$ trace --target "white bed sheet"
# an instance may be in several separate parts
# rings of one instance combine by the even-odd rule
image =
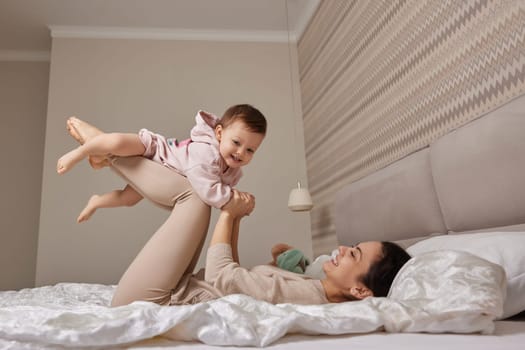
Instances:
[[[290,350],[294,349],[309,350],[329,349],[333,350],[366,349],[380,350],[384,349],[393,350],[418,350],[422,349],[435,350],[463,350],[467,349],[484,350],[522,350],[525,345],[525,320],[519,321],[497,321],[495,331],[493,335],[463,334],[391,333],[381,332],[353,335],[325,336],[287,335],[266,348],[268,349],[283,350]],[[183,350],[187,349],[196,350],[222,349],[227,350],[253,350],[253,347],[216,347],[196,342],[186,342],[170,341],[164,338],[157,337],[149,340],[143,341],[127,347],[117,349],[150,350]]]
[[[383,329],[391,333],[442,332],[491,334],[495,329],[494,320],[502,313],[506,282],[503,268],[468,253],[452,251],[429,252],[413,258],[403,267],[394,281],[388,298],[371,298],[347,303],[319,305],[271,304],[238,294],[199,304],[167,307],[145,302],[137,302],[117,308],[108,308],[115,286],[67,283],[51,286],[0,293],[0,349],[39,349],[118,349],[161,334],[180,343],[162,343],[179,348],[192,345],[179,342],[186,340],[198,340],[208,345],[243,346],[256,347],[294,343],[294,338],[286,338],[286,334],[327,334],[331,335],[372,333]],[[328,338],[315,336],[315,341],[333,341]],[[151,347],[157,344],[146,342],[139,346]],[[360,337],[335,338],[359,341]]]

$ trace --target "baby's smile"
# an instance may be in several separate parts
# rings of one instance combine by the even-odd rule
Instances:
[[[234,154],[232,154],[231,157],[234,162],[238,162],[238,163],[242,162],[242,159],[236,155]]]

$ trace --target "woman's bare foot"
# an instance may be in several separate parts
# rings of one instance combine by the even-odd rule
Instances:
[[[88,220],[95,212],[99,207],[98,202],[100,198],[100,196],[98,195],[92,195],[87,204],[83,210],[82,210],[77,219],[77,223],[80,223]]]
[[[101,130],[86,122],[74,116],[68,118],[66,122],[66,127],[71,136],[78,142],[82,145],[87,141],[94,137],[103,133]]]
[[[74,116],[67,118],[66,127],[70,135],[78,142],[82,145],[87,141],[103,133],[101,130],[86,122]],[[109,161],[106,157],[98,156],[88,156],[88,160],[90,165],[93,169],[100,169],[110,165]]]
[[[57,173],[62,174],[63,174],[71,169],[71,168],[85,157],[79,148],[77,148],[67,153],[60,158],[57,163]]]

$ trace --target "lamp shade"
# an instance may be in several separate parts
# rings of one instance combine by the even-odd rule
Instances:
[[[288,204],[289,209],[293,211],[308,211],[313,208],[313,204],[312,199],[308,190],[308,189],[299,187],[301,186],[298,183],[298,188],[295,188],[290,192]]]

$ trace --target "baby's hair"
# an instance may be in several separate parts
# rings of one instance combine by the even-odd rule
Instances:
[[[259,110],[252,106],[248,104],[238,104],[240,105],[235,105],[227,109],[222,117],[218,123],[220,125],[224,128],[226,128],[233,123],[238,120],[242,121],[249,130],[256,133],[264,135],[266,134],[267,124],[266,120],[264,116]]]

